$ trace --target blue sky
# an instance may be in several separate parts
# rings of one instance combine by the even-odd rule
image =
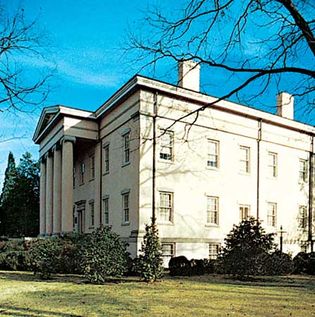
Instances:
[[[122,50],[129,29],[145,33],[146,29],[138,21],[143,18],[148,8],[156,5],[168,10],[169,14],[174,14],[175,6],[179,4],[175,1],[157,0],[123,0],[117,1],[95,0],[17,0],[0,1],[0,5],[4,5],[11,13],[18,7],[23,7],[26,18],[30,20],[38,19],[38,31],[44,35],[45,49],[45,58],[35,58],[28,56],[18,56],[17,61],[27,69],[26,81],[30,80],[40,72],[48,70],[54,70],[54,75],[50,81],[51,93],[43,106],[59,104],[90,110],[96,109],[125,82],[141,68],[141,63],[130,63],[132,56],[127,59]],[[38,158],[38,147],[32,143],[32,137],[41,109],[37,110],[30,114],[0,114],[0,188],[2,181],[8,154],[11,149],[17,161],[25,151],[30,151],[34,157]],[[201,75],[201,82],[211,82],[208,86],[204,85],[203,89],[212,95],[219,96],[224,93],[223,89],[230,85],[230,81],[222,71],[214,71],[208,72],[203,68]],[[144,75],[153,76],[172,83],[176,83],[176,65],[170,61],[169,66],[166,62],[159,64],[156,73],[149,69],[142,72]],[[273,93],[265,96],[261,101],[262,109],[274,111],[275,97]],[[297,118],[303,121],[311,122],[310,118],[301,112]],[[142,26],[142,30],[137,29]]]

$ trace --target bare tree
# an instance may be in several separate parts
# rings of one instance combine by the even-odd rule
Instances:
[[[43,43],[43,35],[39,31],[36,24],[36,20],[28,22],[24,15],[24,10],[20,8],[12,15],[2,7],[0,5],[0,114],[6,112],[32,112],[35,108],[43,103],[46,99],[49,91],[47,81],[51,74],[41,73],[38,78],[31,78],[36,76],[30,74],[21,60],[26,57],[31,58],[39,58],[43,57],[42,52],[44,50]]]
[[[291,81],[290,92],[306,104],[308,110],[314,108],[315,80],[315,39],[314,35],[315,25],[315,6],[313,0],[187,0],[181,10],[163,13],[157,8],[150,10],[144,22],[146,33],[142,34],[129,33],[128,50],[137,51],[137,60],[143,63],[143,67],[151,66],[161,60],[169,58],[176,61],[193,59],[205,67],[220,69],[229,78],[233,79],[234,86],[228,90],[213,103],[232,97],[236,97],[243,102],[248,103],[265,93],[271,86],[276,87],[280,90],[284,82]],[[255,82],[255,91],[249,86]],[[204,109],[206,105],[197,111]]]

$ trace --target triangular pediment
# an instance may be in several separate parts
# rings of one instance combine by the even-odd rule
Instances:
[[[33,137],[33,140],[36,144],[36,141],[38,138],[50,123],[57,115],[60,111],[60,107],[58,106],[52,106],[54,107],[50,107],[44,108],[42,112],[39,120]]]

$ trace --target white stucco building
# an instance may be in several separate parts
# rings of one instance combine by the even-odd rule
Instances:
[[[89,232],[101,225],[108,225],[129,243],[131,255],[135,256],[140,248],[145,224],[150,222],[154,209],[166,262],[171,255],[184,255],[190,258],[200,258],[215,257],[217,249],[234,224],[238,224],[242,218],[251,215],[261,220],[267,231],[277,232],[283,227],[283,250],[294,253],[312,248],[314,237],[314,127],[293,120],[293,98],[284,92],[277,97],[277,115],[257,110],[227,101],[221,101],[206,107],[216,99],[199,92],[199,67],[189,61],[179,64],[179,86],[172,85],[140,76],[133,77],[95,112],[84,111],[63,106],[48,107],[43,110],[34,135],[34,142],[40,146],[41,167],[40,208],[40,235],[51,235],[75,231]],[[188,114],[203,107],[199,114]]]

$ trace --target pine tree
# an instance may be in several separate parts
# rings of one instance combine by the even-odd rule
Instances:
[[[145,233],[141,249],[142,254],[139,257],[138,272],[143,279],[147,282],[153,282],[162,277],[163,276],[162,255],[161,246],[159,241],[158,230],[154,220],[151,225],[146,225],[145,228],[146,233]]]
[[[38,162],[33,160],[30,153],[26,152],[22,157],[17,168],[15,168],[13,181],[8,182],[2,193],[1,207],[2,223],[2,234],[11,237],[34,236],[38,235],[39,217],[39,169]],[[12,158],[10,162],[12,163]]]
[[[10,193],[13,189],[15,185],[16,177],[16,166],[14,156],[12,152],[9,152],[8,159],[7,167],[5,171],[5,176],[2,191],[0,197],[0,236],[5,235],[6,222],[7,216],[7,210],[5,209],[5,205],[7,200]]]

